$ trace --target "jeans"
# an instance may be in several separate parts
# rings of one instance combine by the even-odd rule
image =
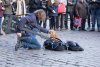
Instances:
[[[92,20],[92,29],[95,29],[95,24],[97,20],[97,27],[100,32],[100,9],[94,9],[96,10],[91,10],[91,14],[92,18],[91,16]]]
[[[28,33],[29,36],[21,41],[25,42],[23,46],[25,48],[38,49],[42,48],[41,47],[41,46],[37,39],[36,40],[36,35],[31,33]],[[37,29],[33,29],[34,32],[38,32],[38,30]]]

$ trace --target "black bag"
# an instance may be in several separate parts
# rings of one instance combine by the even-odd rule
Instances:
[[[65,50],[65,48],[62,41],[60,39],[56,39],[56,40],[52,38],[50,38],[44,42],[44,45],[45,49],[57,51],[61,51]]]
[[[84,51],[84,50],[81,46],[80,47],[78,43],[71,41],[67,41],[68,49],[68,50],[75,51]]]

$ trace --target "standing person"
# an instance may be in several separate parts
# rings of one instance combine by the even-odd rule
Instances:
[[[64,23],[65,18],[64,20],[66,14],[66,10],[67,0],[59,0],[58,11],[58,19],[60,20],[58,20],[60,28],[60,30],[64,30],[65,28],[65,21]],[[62,7],[64,8],[60,9],[61,10],[62,10],[64,11],[59,13],[59,9],[60,5],[64,6]]]
[[[3,35],[1,34],[5,35],[4,31],[2,29],[2,19],[5,8],[4,7],[1,0],[0,1],[0,35]]]
[[[48,16],[50,17],[49,24],[50,29],[52,29],[57,30],[59,26],[57,21],[58,15],[58,1],[56,0],[54,0],[54,2],[53,4],[51,0],[48,1],[48,6],[47,7],[49,11],[48,12]]]
[[[77,16],[78,16],[83,19],[81,21],[81,26],[80,30],[85,31],[86,31],[85,28],[86,19],[88,14],[88,10],[87,7],[88,7],[85,1],[83,0],[79,0],[77,4],[76,5],[75,9],[76,9]]]
[[[86,0],[86,1],[88,5],[88,19],[87,17],[88,22],[87,20],[88,26],[87,30],[90,30],[91,26],[91,25],[90,21],[91,23],[90,19],[91,21],[90,16],[91,10],[89,2],[91,0]]]
[[[73,27],[74,21],[73,23],[74,15],[74,7],[77,2],[77,0],[68,0],[67,8],[68,6],[67,10],[67,14],[68,12],[66,20],[68,17],[68,15],[69,13],[70,19],[70,29],[73,30],[74,30]],[[65,27],[68,27],[68,23],[67,26]],[[69,20],[67,20],[67,21],[68,21]]]
[[[10,33],[11,32],[11,28],[12,16],[13,12],[12,7],[12,0],[2,0],[5,10],[4,13],[4,23],[7,23],[6,28],[6,33]]]
[[[97,29],[99,33],[100,31],[100,0],[90,0],[90,4],[91,12],[91,17],[92,25],[92,29],[89,31],[95,31],[95,25],[97,20]]]

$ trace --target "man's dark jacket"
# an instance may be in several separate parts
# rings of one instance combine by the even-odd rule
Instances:
[[[19,22],[18,21],[17,28],[17,32],[19,32],[23,31],[23,28],[28,27],[32,30],[34,28],[36,28],[41,31],[45,33],[49,33],[49,31],[48,30],[41,27],[37,22],[36,15],[34,13],[30,13],[30,14],[24,17],[23,16]]]

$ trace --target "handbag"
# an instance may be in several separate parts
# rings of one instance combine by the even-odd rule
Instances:
[[[58,14],[61,13],[66,13],[66,5],[62,3],[60,3],[58,7]]]

